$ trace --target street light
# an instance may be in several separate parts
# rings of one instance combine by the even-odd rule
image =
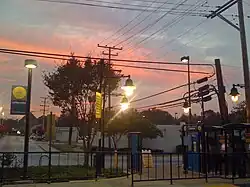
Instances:
[[[185,112],[186,114],[189,113],[189,112],[191,108],[188,102],[187,103],[186,99],[183,105],[184,114]]]
[[[128,109],[129,107],[129,103],[127,98],[125,97],[127,96],[123,96],[123,97],[120,103],[121,107],[121,110],[124,111]]]
[[[181,56],[181,60],[184,64],[185,63],[189,62],[190,58],[189,56],[183,56],[182,58]]]
[[[230,93],[232,101],[235,102],[237,102],[239,98],[240,95],[236,87],[235,86],[234,84],[233,87],[234,88],[232,88]]]
[[[25,116],[26,121],[25,132],[24,150],[23,172],[23,178],[27,178],[28,165],[28,161],[29,143],[29,133],[30,123],[29,125],[30,119],[30,112],[31,94],[32,76],[32,69],[36,68],[37,66],[37,61],[32,59],[26,59],[24,65],[27,69],[28,67],[28,78],[27,95],[26,107]]]
[[[136,88],[136,87],[133,83],[132,79],[129,77],[131,76],[129,76],[125,83],[125,85],[121,87],[125,92],[126,97],[127,96],[131,96]]]
[[[188,73],[188,105],[190,108],[191,104],[191,95],[190,91],[191,93],[190,82],[190,57],[188,56],[183,56],[182,58],[181,56],[181,60],[183,63],[187,63]],[[189,124],[191,121],[191,108],[185,110],[188,111],[187,114],[189,111],[188,122]]]

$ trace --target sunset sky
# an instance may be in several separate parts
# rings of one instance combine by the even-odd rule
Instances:
[[[214,58],[220,58],[223,69],[224,83],[226,87],[228,104],[231,109],[233,105],[228,95],[233,83],[243,83],[243,78],[239,32],[218,18],[212,20],[196,15],[202,13],[214,10],[216,5],[222,5],[227,0],[210,0],[206,3],[196,0],[184,0],[180,1],[174,0],[158,0],[152,4],[153,0],[67,0],[73,2],[80,2],[101,5],[107,5],[129,7],[121,4],[130,4],[130,7],[140,7],[145,10],[147,6],[158,7],[162,5],[162,12],[154,13],[130,10],[115,9],[56,3],[33,0],[0,0],[0,48],[14,49],[67,54],[73,51],[76,55],[102,57],[101,53],[103,49],[97,48],[97,44],[116,46],[124,48],[116,58],[126,59],[174,62],[180,62],[180,57],[186,55],[191,57],[191,63],[214,63]],[[124,74],[130,74],[137,87],[134,100],[180,85],[187,83],[187,73],[180,73],[117,67],[115,69],[122,69]],[[1,72],[0,102],[4,106],[6,115],[9,115],[11,85],[27,85],[27,71],[23,65],[25,59],[30,57],[0,54]],[[47,88],[43,85],[41,76],[44,71],[52,71],[58,61],[40,58],[35,58],[39,63],[39,67],[34,72],[32,87],[32,109],[35,115],[40,115],[41,96],[47,96]],[[157,97],[131,104],[136,108],[180,98],[186,92],[187,88],[183,88]],[[250,15],[250,3],[244,2],[246,27],[248,46],[250,52],[250,18],[246,17]],[[160,65],[153,65],[123,62],[118,64],[174,69],[186,69],[186,66]],[[236,5],[228,10],[224,14],[232,22],[237,23]],[[189,10],[197,14],[194,16],[188,15],[182,16],[167,12],[174,8],[177,13]],[[217,99],[205,104],[206,109],[218,110]],[[179,116],[183,113],[181,106],[167,110],[173,114],[177,112]],[[211,72],[210,68],[191,67],[195,70]],[[200,106],[195,103],[193,111],[198,114]],[[203,77],[203,75],[192,74],[192,80]],[[166,30],[151,35],[164,26]],[[117,98],[113,100],[113,105],[119,104]],[[51,107],[53,111],[58,112],[57,107]],[[216,85],[213,77],[209,82]],[[163,14],[167,15],[155,23]],[[176,8],[179,2],[184,3]],[[147,28],[144,32],[140,32],[143,28]],[[242,94],[245,90],[239,90]],[[243,93],[241,100],[245,98]],[[120,33],[115,32],[120,29]]]

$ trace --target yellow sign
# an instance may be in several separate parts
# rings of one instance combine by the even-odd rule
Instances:
[[[24,87],[18,86],[19,87],[15,87],[12,92],[12,93],[15,99],[16,99],[20,100],[25,99],[25,98],[27,94],[26,89]]]
[[[153,168],[153,159],[152,155],[151,150],[142,150],[142,160],[144,168]]]
[[[51,117],[50,113],[48,116],[47,114],[47,118],[46,131],[46,137],[49,141],[50,136],[50,134],[53,141],[55,138],[55,129],[56,131],[55,126],[55,116],[53,113]],[[50,132],[50,128],[51,130],[53,132]]]
[[[98,92],[96,92],[96,100],[95,107],[96,115],[95,113],[96,118],[99,118],[97,119],[101,118],[102,110],[102,94]]]
[[[18,85],[13,85],[11,91],[11,101],[10,114],[13,115],[24,115],[26,111],[27,92],[27,88],[26,86]]]

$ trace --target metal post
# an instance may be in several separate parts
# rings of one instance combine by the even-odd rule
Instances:
[[[223,83],[223,79],[222,72],[221,68],[220,59],[215,59],[216,75],[217,82],[218,88],[218,95],[219,107],[221,116],[222,124],[225,124],[229,122],[228,115],[228,109],[227,104],[225,98],[225,87]]]
[[[203,95],[201,98],[201,102],[202,116],[202,123],[204,123],[205,115],[205,111],[204,106]]]
[[[23,169],[23,178],[27,178],[28,166],[28,159],[29,153],[28,155],[29,149],[29,140],[30,116],[30,112],[31,94],[32,76],[32,70],[30,67],[28,70],[28,78],[27,95],[26,110],[25,117],[26,121],[25,132],[24,151]]]
[[[105,145],[105,136],[104,132],[105,126],[105,110],[106,94],[106,85],[104,85],[103,90],[103,101],[102,105],[103,103],[102,109],[103,107],[102,114],[102,119],[101,117],[102,121],[101,126],[102,142],[102,150],[101,148],[102,152],[102,168],[105,168],[105,155],[104,151]]]
[[[188,101],[190,109],[189,110],[188,122],[190,125],[191,121],[191,115],[192,117],[191,108],[191,90],[190,86],[191,88],[190,83],[190,60],[189,58],[187,63],[188,67]]]
[[[102,142],[102,138],[99,134],[98,139],[98,152],[96,156],[97,156],[96,158],[96,162],[97,174],[98,176],[101,172],[101,167],[102,165],[101,160],[101,156]],[[104,64],[104,60],[102,58],[100,61],[100,81],[99,91],[102,95],[103,79]],[[103,109],[102,111],[102,115],[100,119],[99,120],[99,131],[101,134],[102,130],[102,123],[103,113]],[[102,99],[103,101],[103,96]]]
[[[53,118],[53,114],[54,113],[50,112],[50,121],[49,126],[50,124],[49,131],[49,180],[51,176],[51,166],[52,152],[51,154],[52,148],[52,128]]]
[[[110,80],[109,78],[108,91],[108,116],[109,114],[108,119],[110,119],[111,115],[111,87]],[[110,74],[111,70],[111,48],[109,48],[109,52],[108,56],[109,60],[108,65],[108,70],[110,71],[108,71]],[[108,147],[111,148],[111,139],[109,135],[108,138]]]
[[[240,36],[241,42],[242,56],[243,70],[245,89],[246,104],[247,118],[247,123],[249,123],[250,121],[250,87],[249,72],[248,57],[247,46],[245,28],[244,17],[243,8],[243,4],[242,0],[238,0],[238,10],[239,20]]]

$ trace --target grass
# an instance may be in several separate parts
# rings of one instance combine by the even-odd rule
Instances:
[[[96,169],[92,167],[76,166],[52,166],[51,169],[50,175],[50,179],[57,180],[57,181],[64,180],[90,179],[94,179],[96,176]],[[49,167],[47,166],[33,166],[28,168],[28,174],[29,178],[35,181],[45,181],[49,179]],[[22,168],[4,168],[3,177],[6,180],[11,181],[20,180],[20,176],[21,176],[23,172]],[[104,169],[102,172],[104,178],[118,177],[125,176],[126,176],[126,173],[119,169]]]

